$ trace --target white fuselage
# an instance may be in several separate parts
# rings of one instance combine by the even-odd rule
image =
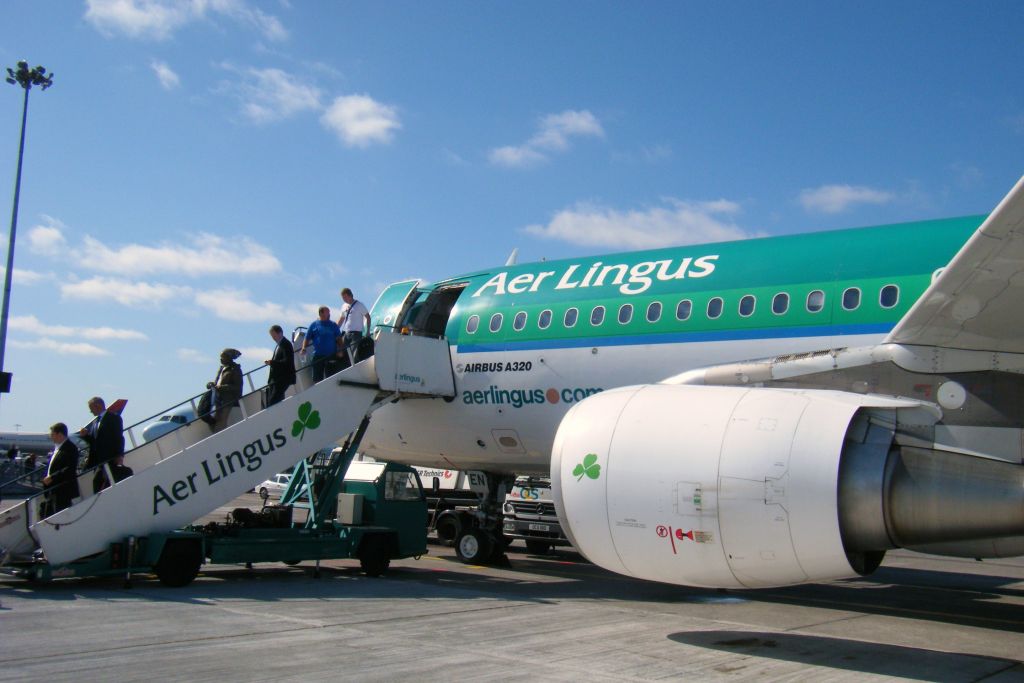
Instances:
[[[520,351],[460,353],[457,347],[450,349],[455,376],[456,398],[450,402],[439,399],[407,399],[375,411],[361,450],[374,458],[424,466],[503,473],[548,473],[553,439],[564,414],[576,403],[594,393],[620,386],[656,382],[691,369],[738,361],[831,348],[878,344],[883,335],[854,335],[846,336],[774,338],[770,339],[615,346]]]

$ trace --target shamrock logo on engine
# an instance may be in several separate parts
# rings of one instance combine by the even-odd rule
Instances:
[[[586,455],[581,464],[577,464],[573,471],[573,476],[576,476],[578,481],[582,479],[584,475],[595,480],[599,478],[601,466],[597,463],[598,457],[595,453],[591,453]]]

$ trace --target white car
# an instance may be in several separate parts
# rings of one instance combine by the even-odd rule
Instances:
[[[271,492],[283,493],[290,481],[292,475],[283,473],[279,473],[259,484],[256,489],[261,497],[268,497]]]

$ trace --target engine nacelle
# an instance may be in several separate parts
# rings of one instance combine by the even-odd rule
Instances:
[[[866,409],[893,425],[897,408],[921,409],[921,402],[831,391],[672,385],[646,385],[609,390],[583,400],[566,414],[553,445],[551,469],[552,491],[569,540],[592,562],[617,573],[675,584],[729,588],[758,588],[857,576],[844,547],[838,509],[838,479],[846,435],[857,412]],[[873,441],[883,454],[889,450],[892,431],[883,431],[881,438],[856,437],[856,442]]]

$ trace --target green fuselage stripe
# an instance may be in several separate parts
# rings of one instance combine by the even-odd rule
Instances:
[[[511,266],[449,279],[433,287],[467,283],[446,325],[446,336],[462,353],[598,346],[677,343],[872,334],[883,335],[893,328],[930,284],[937,270],[947,264],[983,220],[984,216],[959,218],[664,249]],[[566,326],[566,312],[575,308],[578,320]],[[595,307],[603,307],[603,319],[592,324]],[[854,290],[860,291],[857,306],[849,306]],[[784,311],[780,303],[779,294],[789,299]],[[808,306],[809,296],[821,305],[816,308]]]

